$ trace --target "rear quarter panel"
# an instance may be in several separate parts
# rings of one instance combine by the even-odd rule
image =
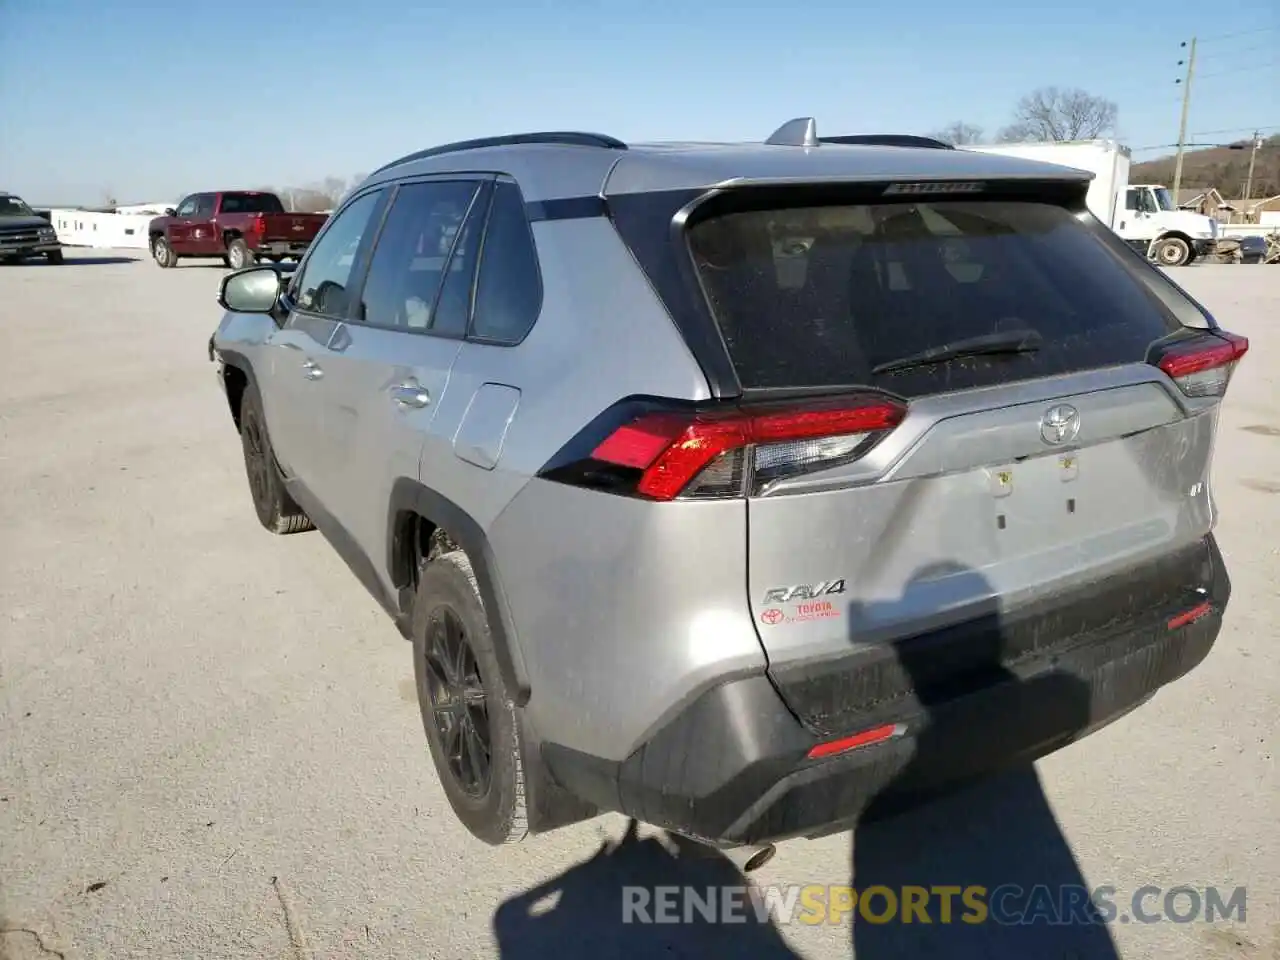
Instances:
[[[489,472],[455,457],[422,476],[486,527],[532,689],[527,714],[541,738],[601,756],[621,760],[668,708],[686,700],[711,678],[730,672],[764,668],[763,653],[750,619],[745,591],[746,503],[654,504],[531,478],[569,440],[612,404],[628,396],[647,395],[696,400],[708,397],[706,380],[663,307],[608,221],[603,218],[535,223],[544,291],[543,313],[524,342],[514,348],[465,343],[456,362],[433,429],[452,437],[477,390],[485,383],[506,384],[522,392],[496,467]]]

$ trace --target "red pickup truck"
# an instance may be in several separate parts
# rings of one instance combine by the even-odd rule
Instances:
[[[287,212],[279,197],[273,193],[248,191],[192,193],[164,215],[151,221],[149,232],[152,255],[159,266],[169,269],[185,258],[219,258],[232,269],[241,269],[263,258],[277,263],[287,258],[300,259],[327,219],[327,214]]]

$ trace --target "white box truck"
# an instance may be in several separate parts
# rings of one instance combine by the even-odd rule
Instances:
[[[1089,189],[1086,202],[1091,212],[1134,248],[1162,266],[1181,266],[1201,257],[1218,253],[1219,227],[1217,219],[1192,212],[1178,210],[1169,190],[1161,184],[1129,184],[1130,152],[1128,148],[1109,140],[1092,140],[967,146],[963,149],[1040,161],[1087,171],[1095,175]]]

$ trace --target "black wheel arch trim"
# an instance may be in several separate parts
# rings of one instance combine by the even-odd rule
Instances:
[[[225,365],[234,367],[244,374],[250,385],[257,387],[256,377],[251,363],[245,355],[236,350],[217,347],[213,337],[210,338],[210,345],[216,357],[221,358]]]
[[[245,377],[248,387],[252,387],[262,395],[251,363],[245,355],[233,349],[229,350],[217,347],[215,343],[216,334],[210,337],[209,346],[211,354],[211,359],[221,359],[224,366],[236,369]],[[240,430],[240,421],[239,410],[233,407],[230,394],[226,393],[226,397],[236,431]],[[277,460],[277,467],[281,469],[282,475],[287,475]],[[223,376],[224,392],[226,391],[226,381],[224,372]]]
[[[503,681],[517,707],[525,707],[531,695],[527,672],[519,650],[509,606],[497,572],[497,562],[489,540],[480,525],[464,510],[448,498],[410,478],[401,478],[393,486],[388,514],[388,545],[387,568],[402,597],[407,585],[405,562],[413,545],[404,542],[401,520],[405,513],[415,513],[444,530],[466,553],[471,562],[483,604],[490,620],[489,627]],[[409,610],[402,601],[402,614]]]

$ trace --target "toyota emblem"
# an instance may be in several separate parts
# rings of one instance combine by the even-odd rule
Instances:
[[[1056,446],[1075,441],[1080,429],[1080,415],[1077,409],[1068,404],[1060,404],[1052,407],[1042,417],[1040,423],[1040,435],[1047,444]]]

